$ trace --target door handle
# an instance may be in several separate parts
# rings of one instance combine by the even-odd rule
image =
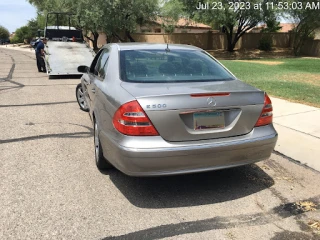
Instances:
[[[94,94],[96,92],[95,88],[92,88],[92,90],[91,90]]]

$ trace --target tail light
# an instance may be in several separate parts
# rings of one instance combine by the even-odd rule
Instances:
[[[264,105],[264,106],[261,114],[255,126],[255,127],[267,125],[272,123],[273,113],[272,103],[268,95],[265,92]]]
[[[132,101],[122,105],[115,113],[113,119],[113,124],[116,129],[123,134],[133,136],[155,136],[159,135],[157,131],[154,127],[152,123],[142,108],[137,101]]]

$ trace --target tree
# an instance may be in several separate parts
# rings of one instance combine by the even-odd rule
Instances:
[[[25,38],[26,39],[29,41],[31,40],[33,36],[31,31],[29,27],[28,26],[24,26],[22,27],[17,29],[15,33],[15,37],[17,38],[19,42],[24,42]]]
[[[263,33],[267,33],[278,32],[282,27],[281,28],[280,23],[277,19],[277,17],[283,12],[279,10],[275,11],[277,10],[273,11],[266,11],[264,14],[264,21],[266,25],[266,28],[262,29],[261,32]]]
[[[263,34],[261,39],[259,40],[259,44],[258,48],[261,50],[267,51],[271,51],[272,49],[273,42],[272,40],[272,36],[270,33],[278,32],[282,27],[281,28],[280,23],[281,22],[277,21],[277,17],[275,13],[274,12],[270,12],[265,15],[265,20],[266,28],[261,29],[261,33],[265,33],[267,34]]]
[[[30,33],[32,36],[33,37],[37,36],[38,34],[38,29],[40,29],[43,27],[41,26],[40,26],[37,20],[38,19],[33,19],[29,20],[27,25],[29,28]]]
[[[263,21],[268,12],[274,11],[272,7],[266,8],[273,0],[253,0],[245,2],[238,0],[234,0],[230,1],[222,0],[219,2],[212,3],[206,10],[198,10],[199,6],[199,1],[195,0],[180,0],[184,5],[185,9],[195,20],[204,22],[209,25],[218,24],[225,33],[226,35],[228,44],[227,49],[229,51],[234,51],[235,46],[239,39],[247,32],[251,29],[258,25],[258,23]],[[208,2],[209,5],[212,2]]]
[[[266,28],[262,29],[261,32],[264,33],[268,33],[277,32],[282,29],[282,26],[280,26],[280,22],[275,19],[269,19],[265,21],[266,25]]]
[[[75,4],[73,1],[69,0],[27,0],[30,4],[34,5],[37,9],[38,14],[36,19],[38,23],[38,25],[42,28],[44,28],[47,18],[46,20],[47,13],[52,12],[65,12],[74,13],[76,12],[77,4],[78,0]],[[59,24],[60,26],[69,24],[69,20],[67,15],[60,15],[59,18]],[[49,15],[48,20],[48,25],[56,25],[56,20],[55,15]],[[75,20],[71,19],[72,24],[77,24]]]
[[[119,32],[124,32],[126,36],[130,41],[134,41],[131,34],[135,29],[137,24],[141,24],[149,20],[157,14],[158,6],[158,0],[98,0],[94,1],[88,0],[78,0],[75,2],[72,0],[27,0],[32,4],[37,7],[38,11],[43,14],[49,11],[59,11],[59,9],[64,9],[64,11],[72,12],[76,13],[76,15],[80,20],[80,24],[76,23],[77,27],[83,30],[85,37],[92,41],[94,50],[97,50],[97,41],[99,36],[99,32],[104,32],[109,36],[114,36],[122,41],[126,40],[120,37]]]
[[[296,56],[300,55],[301,51],[302,48],[308,38],[312,37],[312,35],[317,28],[320,28],[320,19],[319,10],[320,2],[311,2],[304,0],[302,0],[302,7],[289,10],[289,13],[293,18],[296,24],[295,28],[293,30],[294,37],[293,44],[293,49],[294,53]]]
[[[179,19],[185,16],[184,7],[182,3],[178,0],[173,0],[167,1],[169,0],[165,0],[162,2],[163,6],[162,6],[160,11],[160,15],[162,22],[162,26],[165,30],[165,32],[169,33],[173,33]]]
[[[7,28],[4,27],[0,25],[0,39],[9,39],[10,34]]]
[[[92,42],[94,50],[97,51],[98,49],[97,43],[99,35],[99,32],[103,30],[108,22],[108,17],[111,17],[110,10],[111,5],[112,7],[111,1],[101,0],[92,1],[88,0],[78,0],[75,2],[71,0],[27,0],[37,8],[39,14],[38,18],[41,22],[46,21],[45,19],[48,12],[68,12],[73,13],[76,15],[71,22],[73,26],[81,30],[83,30],[84,36]],[[59,25],[69,25],[67,17],[63,15],[59,15]],[[47,25],[56,25],[56,20],[55,15],[49,15]]]
[[[111,7],[111,1],[99,0],[94,1],[82,0],[77,0],[76,12],[77,16],[80,20],[80,24],[79,28],[83,29],[84,36],[92,42],[94,51],[95,50],[96,52],[98,48],[97,44],[99,33],[104,27],[106,20],[107,22],[107,17],[110,17],[109,10]]]
[[[106,33],[108,37],[114,37],[121,41],[125,41],[125,39],[121,37],[119,33],[122,31],[131,43],[135,41],[131,35],[131,33],[135,31],[137,24],[142,24],[154,18],[157,13],[158,7],[158,1],[152,0],[115,0],[111,1],[99,0],[93,2],[89,0],[80,0],[78,3],[77,14],[81,20],[81,26],[83,29],[88,30],[92,33],[92,37],[87,35],[88,39],[92,41],[95,47],[100,30]]]
[[[14,42],[18,42],[20,43],[24,42],[25,39],[27,39],[27,41],[30,41],[32,38],[33,37],[32,32],[28,26],[24,26],[22,27],[21,27],[17,29],[16,29],[14,38]]]
[[[113,24],[115,24],[117,31],[123,31],[128,39],[132,42],[135,41],[130,34],[135,31],[137,24],[141,25],[149,21],[155,20],[157,15],[159,11],[159,5],[158,0],[113,0],[113,10],[112,15],[114,16],[113,20]],[[117,32],[113,31],[113,34]]]
[[[67,11],[71,11],[75,9],[74,6],[76,5],[73,1],[67,0],[27,0],[28,2],[37,8],[38,12],[42,13],[49,12],[57,11],[58,12],[62,11],[66,12]]]

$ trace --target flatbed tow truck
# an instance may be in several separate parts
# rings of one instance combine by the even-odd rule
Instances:
[[[95,54],[87,45],[83,40],[82,31],[70,26],[70,16],[75,15],[71,13],[51,12],[47,14],[47,18],[46,25],[44,32],[44,36],[48,39],[45,49],[46,53],[45,60],[46,67],[49,78],[70,77],[75,77],[83,75],[77,71],[77,66],[83,65],[90,66]],[[68,16],[69,20],[69,26],[59,26],[59,15],[64,15]],[[48,19],[49,15],[56,15],[56,20],[57,22],[55,26],[48,26]]]

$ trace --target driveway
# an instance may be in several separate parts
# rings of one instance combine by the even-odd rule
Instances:
[[[79,83],[79,79],[61,79],[49,80],[46,74],[37,72],[34,53],[30,51],[21,51],[0,47],[0,56],[0,142],[0,239],[160,239],[256,239],[290,240],[299,239],[320,239],[316,222],[320,220],[320,173],[274,154],[268,160],[251,165],[232,169],[191,175],[155,178],[134,178],[126,176],[116,170],[111,170],[101,173],[95,167],[93,147],[93,129],[88,114],[80,110],[75,98],[75,87]]]

